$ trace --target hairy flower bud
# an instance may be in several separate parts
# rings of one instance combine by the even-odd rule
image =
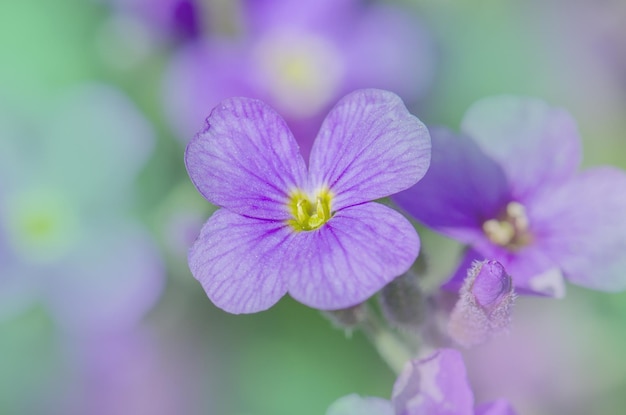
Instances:
[[[467,347],[482,343],[489,339],[492,335],[507,329],[511,321],[511,310],[515,297],[512,280],[500,263],[494,260],[476,261],[470,269],[459,293],[459,298],[451,314],[448,326],[449,335],[458,343]]]

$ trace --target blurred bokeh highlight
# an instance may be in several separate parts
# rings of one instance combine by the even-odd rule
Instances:
[[[470,104],[483,97],[502,94],[535,96],[568,110],[578,122],[584,142],[584,166],[612,164],[626,169],[626,4],[621,0],[369,0],[20,0],[0,3],[0,414],[101,414],[320,415],[335,399],[351,393],[388,397],[395,378],[362,334],[345,335],[318,312],[286,298],[269,311],[253,315],[231,316],[213,306],[187,268],[185,253],[213,209],[192,187],[182,162],[185,143],[203,126],[203,120],[220,100],[234,95],[264,99],[285,117],[306,154],[327,110],[344,94],[356,88],[375,87],[395,91],[425,124],[455,127]],[[626,405],[626,294],[598,293],[570,286],[565,300],[520,298],[514,309],[512,333],[464,353],[478,403],[505,395],[521,414],[619,414]],[[424,251],[442,281],[453,267],[459,246],[420,228]]]

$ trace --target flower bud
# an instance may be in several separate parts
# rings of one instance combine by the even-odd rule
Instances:
[[[448,324],[448,333],[456,342],[467,347],[482,343],[487,340],[493,335],[506,329],[510,326],[511,318],[511,310],[515,297],[512,280],[500,263],[494,260],[487,260],[483,261],[476,261],[468,271],[467,276],[459,293],[459,298],[451,314]]]
[[[381,309],[386,320],[396,327],[408,330],[415,330],[419,328],[423,322],[427,313],[425,299],[420,287],[417,275],[410,272],[397,278],[384,287],[380,294],[379,298]]]

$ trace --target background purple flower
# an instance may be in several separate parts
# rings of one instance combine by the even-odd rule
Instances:
[[[625,289],[626,245],[626,174],[613,167],[596,167],[577,174],[581,156],[581,145],[574,120],[565,111],[551,107],[539,100],[510,97],[497,97],[482,100],[472,106],[465,115],[460,136],[444,130],[433,130],[433,160],[429,172],[419,184],[394,197],[398,204],[426,225],[470,246],[449,288],[458,289],[465,271],[473,259],[493,258],[501,262],[510,274],[519,293],[534,292],[557,296],[563,295],[563,276],[573,283],[598,290],[617,291]]]
[[[200,35],[201,26],[207,23],[203,20],[206,16],[204,12],[205,7],[202,6],[203,1],[193,0],[100,0],[111,5],[120,13],[124,13],[148,26],[151,31],[157,36],[162,36],[166,35],[174,39],[191,39]]]
[[[249,96],[266,101],[281,113],[294,133],[306,158],[325,114],[340,97],[355,89],[372,87],[390,90],[399,94],[409,105],[413,105],[424,93],[431,80],[433,72],[433,53],[429,38],[409,11],[382,5],[366,5],[356,0],[329,1],[266,0],[242,2],[241,14],[236,17],[241,28],[238,36],[228,37],[215,35],[184,46],[173,59],[167,72],[164,91],[166,110],[178,136],[187,142],[201,126],[204,118],[211,108],[223,99],[233,96]]]
[[[458,351],[451,349],[438,349],[432,355],[420,360],[415,359],[408,362],[394,385],[391,401],[369,397],[362,398],[357,395],[350,395],[337,400],[328,410],[326,415],[469,415],[515,415],[515,411],[506,400],[502,399],[482,404],[474,409],[474,397],[468,382],[465,366],[461,355]]]
[[[428,167],[430,152],[430,138],[424,125],[407,111],[400,98],[389,92],[377,90],[360,90],[343,98],[326,117],[312,150],[308,171],[292,134],[281,117],[261,101],[239,98],[224,101],[214,109],[207,121],[207,127],[191,141],[187,148],[185,160],[189,175],[201,194],[212,203],[223,208],[211,215],[189,255],[190,268],[214,303],[227,311],[235,313],[260,311],[270,307],[288,292],[297,300],[312,307],[323,309],[339,309],[362,302],[395,277],[406,271],[415,259],[419,249],[419,238],[408,221],[392,209],[370,201],[406,189],[422,177]]]
[[[91,84],[77,87],[50,103],[48,114],[25,115],[19,113],[1,127],[9,131],[7,140],[2,140],[2,157],[0,180],[0,243],[2,250],[0,257],[0,318],[10,317],[36,302],[42,302],[62,327],[83,333],[127,328],[136,323],[157,300],[163,284],[163,268],[154,244],[140,224],[129,215],[128,195],[132,190],[132,180],[152,149],[153,132],[146,121],[125,95],[114,89],[103,85]]]

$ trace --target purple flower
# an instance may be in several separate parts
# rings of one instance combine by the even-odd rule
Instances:
[[[358,88],[379,88],[397,92],[408,104],[413,104],[425,93],[433,74],[433,50],[429,37],[409,11],[381,5],[366,5],[360,0],[251,0],[242,2],[241,14],[237,17],[241,26],[239,36],[229,38],[213,36],[185,45],[174,58],[167,72],[164,98],[167,112],[175,130],[185,141],[197,131],[209,110],[222,100],[232,96],[248,96],[266,101],[282,114],[297,138],[304,156],[308,154],[323,117],[340,97]]]
[[[196,359],[200,356],[190,351],[189,345],[184,338],[172,336],[172,332],[159,333],[150,327],[139,326],[130,331],[69,341],[65,343],[66,353],[73,358],[65,364],[56,380],[67,384],[64,398],[69,408],[63,407],[60,413],[103,415],[138,413],[160,415],[180,413],[214,413],[211,383],[215,372],[207,370],[205,365],[199,367]],[[76,373],[72,379],[62,376],[73,369]],[[213,359],[204,349],[203,358]],[[198,383],[204,384],[200,391],[193,385]]]
[[[539,293],[556,296],[562,295],[564,290],[563,277],[575,284],[598,290],[619,291],[626,287],[626,199],[626,173],[611,167],[597,167],[578,173],[581,156],[581,143],[574,120],[564,110],[553,108],[539,100],[509,97],[483,99],[468,110],[461,125],[462,134],[458,136],[446,130],[433,130],[433,156],[430,170],[422,181],[412,188],[395,196],[395,201],[424,224],[470,246],[457,273],[447,285],[452,289],[460,288],[466,270],[475,259],[491,258],[500,262],[512,276],[517,291],[521,293]]]
[[[159,36],[165,35],[176,38],[186,38],[190,39],[198,37],[201,30],[199,21],[202,16],[196,0],[101,0],[110,4],[120,10],[141,21],[145,24]]]
[[[145,230],[128,212],[133,179],[151,151],[154,138],[152,128],[125,95],[110,87],[94,84],[73,88],[51,103],[48,114],[16,114],[1,122],[3,140],[0,144],[0,282],[0,319],[11,317],[36,302],[41,302],[60,326],[80,333],[118,330],[133,326],[154,304],[159,297],[163,286],[164,272],[155,244]]]
[[[422,123],[408,112],[398,96],[381,90],[361,90],[344,97],[326,117],[312,149],[308,169],[292,134],[283,119],[262,101],[244,98],[229,99],[217,106],[207,120],[207,127],[191,141],[186,149],[185,162],[191,179],[201,194],[210,202],[222,208],[211,216],[189,254],[189,266],[215,305],[233,313],[249,313],[267,309],[287,293],[304,304],[321,309],[340,309],[362,302],[395,277],[406,271],[415,259],[419,249],[419,239],[414,229],[404,217],[388,207],[369,201],[384,197],[409,187],[423,176],[429,165],[430,143],[428,132]]]
[[[483,415],[515,415],[515,412],[508,402],[502,399],[480,405],[474,409],[474,396],[468,383],[466,371],[461,355],[458,351],[451,349],[439,349],[425,359],[409,361],[394,384],[391,401],[371,397],[363,398],[356,395],[350,395],[337,400],[328,410],[326,415]]]
[[[448,326],[448,332],[453,339],[464,346],[470,346],[482,343],[495,334],[507,329],[511,322],[511,310],[515,297],[511,278],[499,262],[491,260],[476,261],[468,271],[459,293],[459,298],[451,314]]]

